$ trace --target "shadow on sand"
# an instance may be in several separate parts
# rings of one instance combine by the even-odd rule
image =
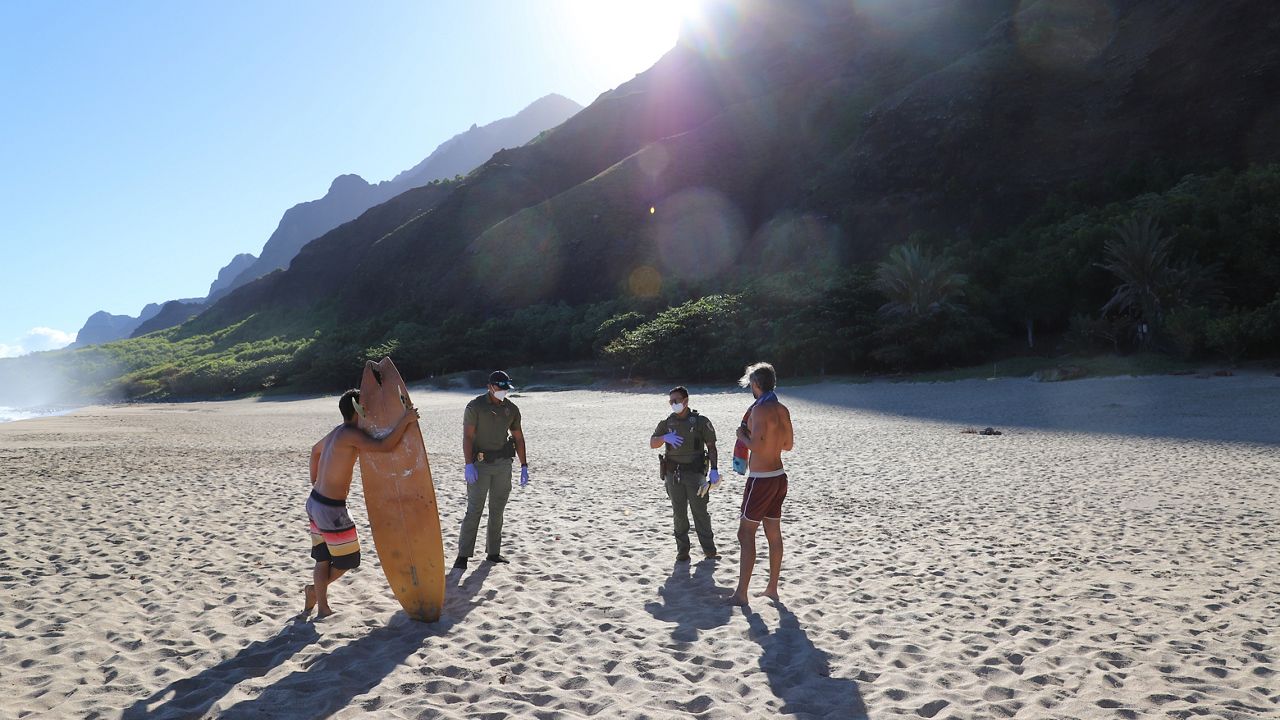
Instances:
[[[663,622],[676,623],[671,634],[673,640],[680,642],[693,642],[697,640],[699,632],[725,625],[732,615],[732,608],[723,601],[723,597],[730,592],[731,588],[716,586],[714,579],[715,560],[703,560],[690,568],[690,563],[676,563],[670,575],[658,592],[663,602],[646,603],[645,608],[653,617]]]
[[[856,681],[831,676],[829,655],[814,645],[794,614],[781,603],[775,603],[779,616],[779,626],[771,633],[760,615],[746,607],[744,613],[750,627],[749,636],[762,646],[760,666],[767,676],[772,692],[783,701],[782,712],[843,720],[865,720],[869,715]]]
[[[1245,375],[1207,380],[1187,377],[1124,377],[1087,379],[1068,382],[1038,383],[1026,379],[966,380],[943,384],[919,383],[829,384],[788,388],[783,395],[825,405],[976,427],[1016,428],[1277,445],[1280,439],[1274,429],[1280,414],[1280,377]]]
[[[182,718],[203,716],[216,701],[245,679],[263,676],[305,647],[318,641],[321,637],[313,624],[300,618],[294,618],[273,637],[252,643],[239,651],[236,655],[192,677],[176,681],[149,697],[138,701],[123,711],[123,720],[139,718]]]
[[[308,666],[275,682],[256,696],[219,713],[222,718],[255,718],[280,715],[281,708],[296,708],[297,717],[323,718],[347,706],[352,699],[373,689],[401,663],[423,647],[424,639],[447,635],[473,608],[490,598],[476,599],[492,566],[485,562],[458,584],[453,584],[462,574],[451,575],[442,620],[429,624],[416,622],[400,611],[387,624],[327,654],[316,657]],[[191,677],[174,683],[123,711],[123,719],[180,718],[202,717],[220,699],[243,680],[266,675],[308,645],[318,642],[321,637],[313,623],[296,618],[271,639],[252,643],[232,658]]]

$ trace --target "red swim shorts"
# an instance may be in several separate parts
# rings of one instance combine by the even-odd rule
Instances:
[[[757,522],[767,519],[781,519],[782,505],[787,493],[787,478],[786,473],[771,477],[749,477],[744,488],[740,519]]]

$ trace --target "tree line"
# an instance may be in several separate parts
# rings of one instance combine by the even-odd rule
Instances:
[[[495,315],[461,310],[433,320],[415,308],[394,309],[355,323],[323,313],[305,317],[258,316],[206,333],[191,324],[116,343],[8,361],[0,377],[48,362],[88,394],[129,398],[212,397],[273,390],[326,391],[350,385],[365,360],[391,354],[408,379],[421,379],[474,368],[593,361],[620,375],[658,379],[728,378],[750,360],[767,357],[788,375],[911,371],[959,367],[1020,354],[1047,355],[1150,352],[1186,360],[1216,359],[1231,362],[1280,356],[1280,165],[1184,177],[1161,189],[1105,206],[1067,197],[1055,198],[1020,227],[996,238],[909,237],[892,246],[878,263],[783,272],[717,288],[707,294],[678,289],[656,298],[623,297],[582,305],[549,302]]]

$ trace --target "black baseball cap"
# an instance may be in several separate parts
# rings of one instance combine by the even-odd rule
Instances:
[[[511,389],[513,386],[511,379],[507,373],[501,370],[492,372],[489,378],[489,384],[494,385],[501,389]]]

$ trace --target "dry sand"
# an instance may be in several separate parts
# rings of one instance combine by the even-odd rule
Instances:
[[[367,563],[334,586],[335,617],[318,623],[295,620],[310,567],[304,510],[309,446],[338,420],[335,398],[90,408],[68,416],[0,424],[0,468],[6,508],[0,534],[0,718],[42,717],[752,718],[781,713],[796,717],[1081,718],[1280,717],[1280,378],[1251,377],[1092,380],[1045,385],[1019,381],[783,387],[797,434],[783,528],[787,544],[780,605],[761,600],[746,611],[720,604],[737,577],[736,509],[743,480],[731,474],[711,505],[724,560],[676,566],[668,507],[646,439],[666,410],[663,393],[531,392],[521,397],[534,483],[512,494],[505,535],[511,566],[478,565],[450,578],[445,620],[430,626],[405,619],[378,569],[357,483],[353,504]],[[459,418],[468,395],[417,389],[450,558],[463,509]],[[720,458],[728,466],[728,436],[749,399],[744,393],[703,391],[692,400],[725,434]],[[961,434],[963,427],[1003,429],[998,438]]]

